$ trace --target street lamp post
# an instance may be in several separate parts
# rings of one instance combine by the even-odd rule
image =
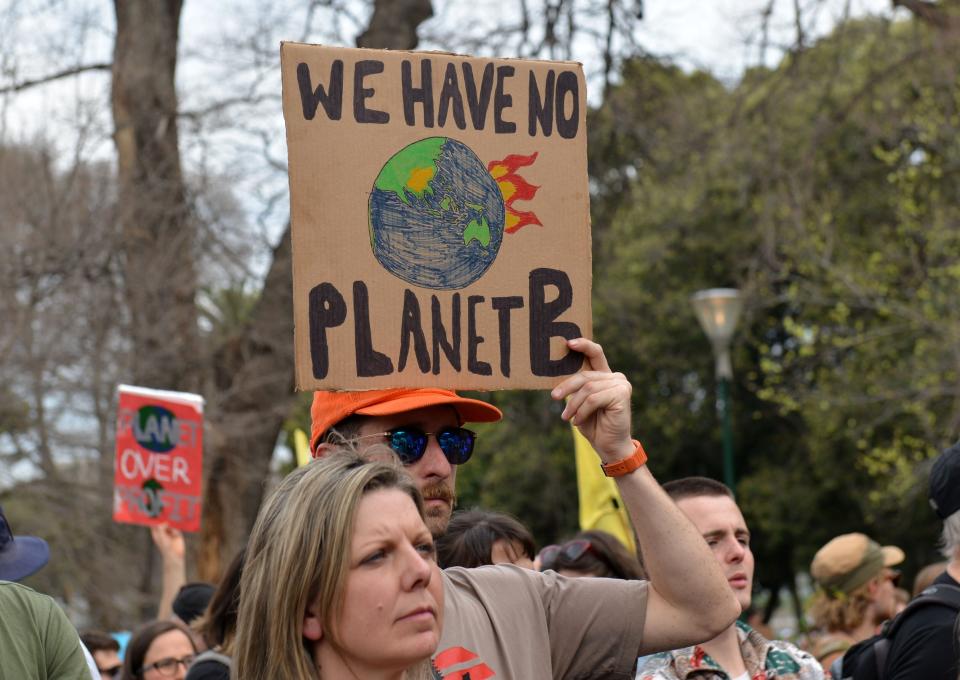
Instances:
[[[724,480],[728,487],[734,489],[735,479],[731,417],[729,403],[730,382],[733,376],[730,354],[731,341],[742,307],[742,302],[739,290],[727,288],[715,288],[697,292],[690,298],[697,317],[713,348],[718,382],[717,405],[718,414],[721,422],[723,451],[723,470]]]

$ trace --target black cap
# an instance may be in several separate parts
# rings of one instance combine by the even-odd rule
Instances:
[[[929,491],[930,504],[941,519],[946,519],[960,509],[960,441],[941,453],[934,463],[930,474]]]
[[[205,611],[215,591],[215,587],[209,583],[199,582],[192,582],[181,587],[172,604],[173,611],[183,622],[189,625]]]

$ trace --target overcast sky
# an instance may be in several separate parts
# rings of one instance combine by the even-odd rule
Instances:
[[[759,17],[762,9],[770,4],[769,0],[646,0],[645,17],[638,30],[643,44],[653,53],[670,56],[685,65],[699,67],[727,80],[737,78],[745,67],[759,62]],[[868,13],[891,15],[892,0],[799,0],[805,18],[804,29],[810,36],[823,36],[848,10],[852,17]],[[794,1],[775,0],[771,26],[771,43],[791,44],[795,34]],[[779,57],[777,50],[768,50],[767,63],[776,61]]]

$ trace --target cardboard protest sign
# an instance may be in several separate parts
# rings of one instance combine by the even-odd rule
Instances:
[[[114,491],[114,522],[150,525],[165,523],[185,531],[199,531],[201,518],[203,399],[199,395],[119,385],[118,390],[119,402],[117,422]]]
[[[481,389],[549,387],[581,368],[583,356],[568,351],[563,339],[591,335],[591,251],[586,146],[586,89],[581,67],[576,63],[472,58],[447,54],[348,49],[284,43],[281,49],[283,100],[289,158],[293,259],[297,388],[354,389],[428,386]]]

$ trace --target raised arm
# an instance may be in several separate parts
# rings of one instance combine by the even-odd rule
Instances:
[[[186,582],[185,549],[185,542],[182,532],[165,524],[150,527],[152,538],[161,555],[162,563],[162,580],[161,593],[157,616],[158,619],[169,619],[173,613],[172,605],[175,598],[180,589]]]
[[[649,596],[641,654],[683,647],[711,639],[727,628],[739,614],[740,607],[709,547],[695,528],[660,487],[645,464],[634,471],[616,478],[621,496],[634,524],[650,581]],[[567,342],[570,348],[583,353],[586,359],[583,370],[565,380],[552,391],[552,397],[559,400],[570,397],[561,416],[573,422],[591,443],[604,464],[630,458],[637,448],[631,439],[631,386],[623,374],[612,372],[599,344],[581,338]]]

